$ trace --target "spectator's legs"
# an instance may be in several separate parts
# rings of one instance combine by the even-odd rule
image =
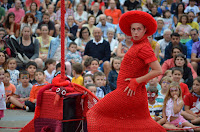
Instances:
[[[34,60],[36,63],[38,68],[43,69],[43,60],[41,58],[37,58]]]
[[[29,101],[25,101],[25,105],[29,107],[29,111],[34,112],[35,110],[35,103],[33,103]]]
[[[12,97],[9,97],[9,101],[16,106],[20,108],[23,108],[24,105],[14,97],[10,96]]]
[[[71,76],[71,63],[67,61],[65,63],[67,71],[66,69],[67,72],[67,75]]]
[[[103,65],[104,72],[107,78],[108,76],[108,75],[110,71],[111,67],[110,66],[110,62],[109,61],[105,61]]]
[[[198,67],[198,63],[196,62],[191,62],[191,64],[196,72],[197,72]]]

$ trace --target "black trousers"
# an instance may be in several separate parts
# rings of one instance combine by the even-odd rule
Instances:
[[[29,107],[29,111],[32,112],[36,111],[35,110],[35,103],[33,103],[30,101],[25,101],[25,105]]]

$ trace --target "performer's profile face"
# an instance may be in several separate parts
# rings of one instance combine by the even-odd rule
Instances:
[[[144,27],[145,26],[140,23],[133,23],[131,26],[131,33],[134,40],[139,40],[143,37],[146,32],[146,28]]]

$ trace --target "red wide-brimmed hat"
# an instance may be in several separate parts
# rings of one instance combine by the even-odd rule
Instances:
[[[149,14],[145,12],[141,11],[130,11],[125,13],[121,16],[121,17],[119,21],[119,26],[124,33],[129,36],[133,36],[131,34],[131,24],[134,23],[139,23],[143,24],[146,28],[147,29],[146,34],[148,36],[152,35],[156,32],[157,28],[157,24],[154,18]]]

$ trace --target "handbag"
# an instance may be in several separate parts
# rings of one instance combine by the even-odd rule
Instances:
[[[18,64],[19,63],[27,64],[30,60],[23,52],[22,54],[18,52],[17,51],[13,43],[11,38],[9,37],[11,44],[13,48],[14,52],[16,56],[15,58]]]

